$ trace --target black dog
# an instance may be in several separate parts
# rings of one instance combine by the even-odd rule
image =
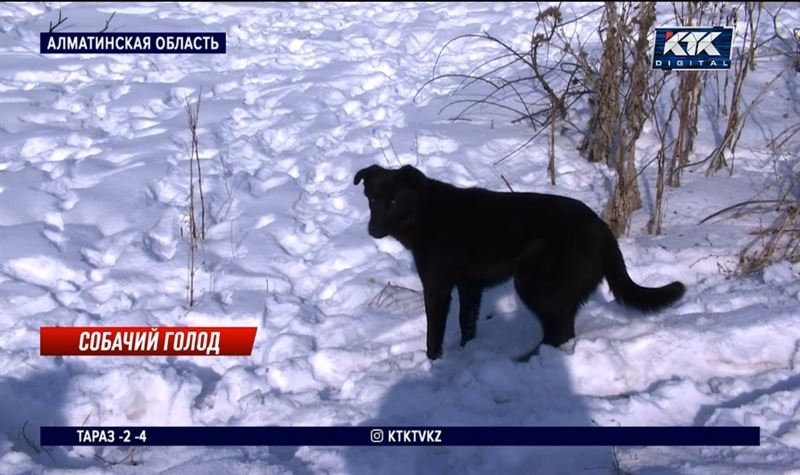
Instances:
[[[393,171],[374,165],[356,172],[354,184],[364,181],[371,214],[368,229],[370,235],[376,238],[392,236],[412,252],[423,287],[427,321],[427,355],[431,360],[441,356],[444,332],[453,286],[458,288],[462,347],[474,337],[483,288],[498,284],[513,277],[515,288],[521,299],[539,318],[543,327],[543,343],[557,347],[574,337],[574,320],[577,311],[605,276],[618,302],[642,310],[656,310],[672,303],[683,295],[686,287],[678,281],[659,288],[641,287],[630,279],[616,240],[606,223],[581,201],[561,196],[532,193],[501,193],[478,188],[462,189],[427,177],[410,165]],[[520,358],[526,359],[535,354],[534,350]]]

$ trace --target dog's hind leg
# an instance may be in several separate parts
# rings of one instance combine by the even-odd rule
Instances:
[[[577,311],[577,305],[570,308],[566,308],[562,309],[536,312],[542,324],[543,330],[543,338],[542,343],[555,347],[558,347],[575,337],[574,327],[575,315]],[[564,305],[569,307],[569,304]]]
[[[463,347],[466,343],[474,338],[476,334],[476,329],[479,312],[482,293],[482,287],[478,285],[467,283],[461,283],[457,285],[459,297],[459,317],[461,332],[461,338],[460,345]]]
[[[542,343],[555,347],[559,346],[573,338],[575,334],[574,328],[575,316],[581,301],[584,297],[584,291],[579,296],[569,290],[576,290],[563,282],[559,285],[558,279],[551,280],[542,276],[519,273],[515,276],[515,288],[521,299],[526,305],[537,317],[541,323],[543,331],[543,338]],[[538,345],[537,348],[522,356],[520,360],[526,360],[538,352]]]

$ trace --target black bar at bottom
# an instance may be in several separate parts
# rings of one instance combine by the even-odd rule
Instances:
[[[759,446],[760,428],[751,426],[721,427],[496,427],[236,427],[162,427],[139,427],[41,427],[40,435],[41,445],[48,446],[110,445],[147,446],[358,446],[419,445],[473,446]]]

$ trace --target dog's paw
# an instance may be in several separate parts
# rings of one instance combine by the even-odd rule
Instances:
[[[462,335],[460,342],[460,346],[463,347],[470,341],[475,338],[475,333],[473,332],[471,333]]]
[[[535,348],[515,358],[515,361],[519,363],[528,363],[533,356],[538,356],[540,351],[540,346],[542,345],[537,345]]]
[[[441,347],[437,349],[428,349],[426,353],[427,357],[431,360],[435,360],[441,357],[442,353]]]

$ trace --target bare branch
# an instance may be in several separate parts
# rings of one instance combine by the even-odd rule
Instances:
[[[728,212],[744,207],[754,205],[776,204],[780,204],[784,200],[774,199],[770,199],[766,200],[749,200],[742,202],[729,206],[710,215],[702,219],[698,224],[702,224],[716,217]]]
[[[510,184],[503,174],[500,174],[500,177],[504,182],[511,192],[515,192],[515,191]]]
[[[62,20],[62,13],[60,9],[59,11],[59,16],[57,21],[55,25],[51,22],[49,22],[49,33],[53,33],[55,30],[57,28],[65,22],[68,18],[69,17],[65,17],[64,16]]]
[[[99,31],[99,33],[103,33],[107,31],[111,22],[113,19],[116,13],[116,11],[115,10],[107,20],[106,19],[105,25],[102,30]]]
[[[26,428],[30,420],[26,420],[21,430],[23,438],[28,446],[36,453],[45,452],[52,460],[53,457],[50,451],[41,446],[37,446],[28,436],[26,432]]]

